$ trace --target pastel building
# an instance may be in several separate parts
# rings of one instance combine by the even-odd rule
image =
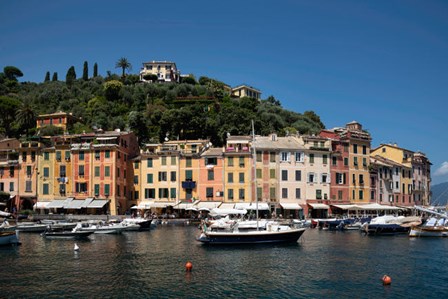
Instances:
[[[17,150],[20,146],[20,142],[16,139],[12,138],[8,138],[6,139],[0,140],[0,192],[9,193],[9,198],[7,202],[0,202],[0,206],[3,205],[11,211],[15,204],[15,199],[18,194],[19,178],[19,154]]]
[[[79,119],[74,116],[70,113],[66,113],[62,111],[61,111],[50,114],[48,114],[38,115],[36,125],[37,129],[47,126],[51,125],[62,128],[64,132],[68,132],[72,128],[73,124],[79,121]]]
[[[242,84],[238,86],[231,89],[231,96],[240,98],[244,97],[248,97],[257,99],[261,99],[261,91],[253,87],[246,84]]]
[[[20,144],[18,151],[19,153],[19,171],[18,175],[19,181],[18,191],[19,195],[16,199],[15,206],[20,210],[32,210],[34,205],[37,201],[38,192],[38,180],[39,176],[38,169],[38,156],[43,146],[42,142],[34,141],[25,141]]]
[[[198,198],[202,201],[223,201],[224,197],[224,165],[223,152],[222,148],[209,148],[201,154],[199,177],[198,184]]]
[[[153,75],[157,76],[159,82],[179,82],[180,78],[180,71],[178,70],[175,62],[167,61],[151,61],[143,63],[140,73],[140,80],[144,82],[150,82],[150,80],[145,79],[145,75]]]

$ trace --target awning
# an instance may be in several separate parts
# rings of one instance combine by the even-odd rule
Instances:
[[[48,205],[51,202],[47,201],[39,201],[35,203],[33,207],[33,209],[46,209]]]
[[[211,202],[206,201],[202,202],[201,200],[196,206],[197,209],[198,207],[198,210],[205,209],[203,208],[207,209],[212,210],[210,209],[216,208],[222,204],[222,202],[214,201],[209,201]]]
[[[71,200],[67,206],[64,206],[65,209],[81,209],[85,202],[85,200],[72,200],[72,202]]]
[[[258,205],[258,210],[270,210],[269,205],[267,203],[263,202],[259,202]],[[251,203],[251,204],[248,209],[252,210],[256,210],[257,208],[257,203]]]
[[[81,206],[81,208],[87,208],[94,199],[92,196],[91,198],[87,198]]]
[[[360,207],[356,205],[351,205],[347,204],[345,205],[331,205],[331,206],[344,210],[359,210],[360,208]]]
[[[247,212],[247,210],[243,209],[229,209],[215,208],[210,211],[210,215],[212,216],[216,216],[221,215],[219,216],[234,215],[245,215]]]
[[[308,203],[308,205],[312,207],[314,209],[329,209],[329,206],[325,204],[315,203]]]
[[[69,197],[65,199],[63,204],[63,208],[65,208],[69,207],[71,203],[75,198],[73,197]]]
[[[86,207],[91,208],[101,208],[109,202],[109,200],[94,200]]]
[[[376,203],[372,203],[372,204],[361,205],[357,205],[360,210],[400,210],[401,208],[393,206],[381,205]]]
[[[235,203],[223,203],[218,207],[221,209],[234,209]]]
[[[280,205],[281,205],[283,209],[288,210],[302,210],[303,208],[297,203],[280,203]]]
[[[150,205],[151,208],[165,208],[169,206],[173,206],[176,204],[173,202],[152,202]]]
[[[251,204],[252,203],[236,203],[234,208],[237,209],[249,209],[249,208]]]
[[[131,209],[138,209],[142,210],[149,209],[151,208],[151,204],[155,202],[152,201],[143,201],[139,202],[137,206],[132,207]]]
[[[49,203],[46,207],[47,209],[56,208],[63,208],[64,206],[65,200],[54,200],[50,202]]]
[[[116,137],[97,137],[96,139],[100,141],[105,140],[114,140],[118,138]]]
[[[192,202],[182,202],[178,204],[179,205],[174,206],[174,210],[175,209],[185,210],[189,208],[194,208],[196,207],[194,203]]]

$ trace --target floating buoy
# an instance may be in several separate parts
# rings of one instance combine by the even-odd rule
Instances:
[[[79,251],[79,246],[75,243],[74,247],[74,251]]]
[[[392,278],[387,275],[384,275],[382,279],[383,285],[390,285],[392,281],[391,279]]]
[[[186,267],[186,271],[189,272],[191,272],[192,268],[192,263],[188,261],[185,266]]]

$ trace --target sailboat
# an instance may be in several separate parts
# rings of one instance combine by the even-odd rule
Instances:
[[[266,222],[265,226],[260,228],[259,222],[258,197],[256,194],[256,224],[254,229],[239,230],[239,222],[237,221],[229,231],[215,231],[208,227],[206,223],[202,223],[201,229],[202,229],[200,236],[196,240],[206,244],[248,244],[271,243],[292,243],[297,242],[306,229],[304,228],[296,228],[288,225],[284,225],[274,222]],[[252,155],[254,172],[256,168],[256,150],[253,142],[252,150],[253,148]],[[254,125],[252,120],[252,138],[255,142]]]
[[[415,209],[428,214],[432,216],[423,224],[419,226],[412,226],[409,233],[409,237],[448,237],[448,214],[445,212],[440,212],[436,211],[426,208],[418,206],[415,206]]]

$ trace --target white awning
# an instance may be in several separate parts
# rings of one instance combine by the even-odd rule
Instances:
[[[281,205],[283,209],[288,210],[302,210],[303,208],[297,203],[280,203],[280,205]]]
[[[222,202],[214,201],[209,201],[211,202],[206,201],[202,202],[202,201],[195,206],[200,210],[201,208],[205,208],[210,210],[214,208],[216,208],[222,204]]]
[[[85,204],[85,200],[73,200],[66,206],[63,207],[66,209],[81,209],[84,204]]]
[[[173,206],[176,204],[173,202],[152,202],[150,205],[151,208],[165,208],[169,206]]]
[[[249,209],[251,205],[251,203],[236,203],[234,208],[237,209]]]
[[[97,137],[96,139],[100,141],[105,140],[114,140],[118,138],[116,137]]]
[[[258,210],[270,210],[269,205],[267,203],[263,202],[259,202],[258,205]],[[252,210],[256,210],[257,208],[257,203],[251,203],[251,204],[248,209]]]
[[[247,212],[247,210],[243,209],[229,209],[215,208],[210,211],[210,215],[212,216],[216,216],[221,215],[219,216],[234,215],[245,215]]]
[[[358,207],[360,206],[347,204],[345,205],[331,205],[334,207],[344,210],[357,210],[361,209]]]
[[[315,203],[308,203],[308,205],[309,205],[314,209],[329,209],[329,206],[325,204]]]
[[[185,210],[189,208],[194,208],[196,207],[193,202],[182,202],[177,205],[173,207],[175,208],[173,209],[178,209]]]
[[[92,196],[91,198],[87,198],[81,206],[81,208],[87,208],[94,199]]]
[[[54,200],[50,202],[49,202],[47,206],[46,207],[47,209],[54,208],[63,208],[64,206],[65,200]]]
[[[235,204],[233,203],[222,203],[219,207],[219,209],[234,209]]]
[[[152,201],[143,201],[139,202],[137,206],[132,207],[132,209],[138,209],[142,210],[149,209],[151,208],[151,204],[155,202]]]
[[[76,198],[72,197],[69,197],[65,199],[63,204],[63,208],[66,208],[71,205],[69,204]]]
[[[400,210],[401,208],[393,206],[381,205],[376,203],[372,203],[372,204],[361,205],[357,205],[360,210]]]
[[[51,202],[47,201],[39,201],[35,203],[33,207],[33,209],[46,209],[48,205]]]
[[[88,206],[88,208],[101,208],[109,202],[109,200],[93,200]]]

